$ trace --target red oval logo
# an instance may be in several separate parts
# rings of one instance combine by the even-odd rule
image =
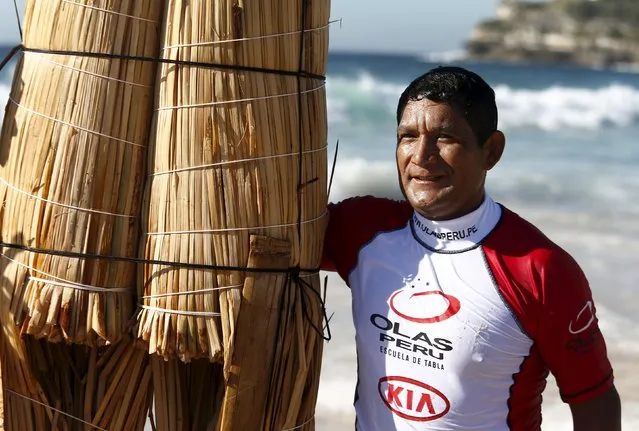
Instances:
[[[452,295],[448,295],[438,291],[429,291],[413,292],[409,289],[401,289],[392,294],[389,301],[390,307],[396,315],[406,320],[423,324],[436,323],[447,319],[458,313],[461,307],[460,301]],[[424,308],[431,309],[439,305],[434,301],[434,295],[446,301],[447,305],[440,306],[442,309],[440,313],[432,316],[418,316],[424,312]],[[428,297],[430,304],[426,304],[422,301]]]
[[[431,386],[410,378],[398,376],[388,376],[380,379],[378,386],[378,390],[381,398],[388,408],[399,417],[412,421],[423,422],[436,420],[447,414],[450,409],[450,402],[443,393]]]

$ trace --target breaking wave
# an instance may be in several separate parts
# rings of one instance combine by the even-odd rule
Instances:
[[[505,85],[495,85],[497,103],[500,111],[500,129],[526,128],[536,128],[551,131],[568,128],[593,130],[608,127],[625,127],[636,123],[639,119],[639,89],[626,85],[612,83],[598,88],[577,88],[562,86],[555,86],[539,90],[534,90],[515,88]],[[330,124],[337,126],[345,125],[386,124],[394,120],[397,101],[405,85],[378,79],[363,71],[357,78],[335,77],[328,76],[327,87]]]

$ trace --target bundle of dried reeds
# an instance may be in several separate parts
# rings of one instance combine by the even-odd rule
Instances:
[[[144,256],[149,259],[246,268],[249,252],[249,236],[254,233],[286,239],[292,246],[290,265],[311,268],[319,265],[325,222],[326,196],[326,99],[322,80],[251,71],[242,71],[169,64],[163,64],[161,73],[155,125],[151,139],[149,173],[144,205]],[[300,23],[302,1],[258,1],[243,6],[235,0],[193,2],[181,0],[168,0],[163,56],[175,60],[266,68],[295,73],[300,66],[300,29],[306,28],[302,67],[310,73],[323,74],[326,66],[328,2],[309,2],[305,22]],[[149,351],[171,359],[175,354],[184,361],[202,357],[218,360],[233,343],[235,322],[240,309],[241,291],[246,274],[239,271],[206,271],[147,264],[144,272],[143,303],[138,335],[149,344]]]
[[[7,299],[16,280],[22,277],[27,270],[14,262],[0,264],[0,271],[3,275],[0,281],[0,318],[3,323],[0,339],[0,362],[2,366],[4,401],[4,425],[7,431],[37,431],[142,430],[152,401],[152,372],[147,353],[135,347],[132,340],[125,338],[109,346],[93,347],[50,342],[27,335],[20,335],[19,328],[13,323]],[[3,250],[17,262],[19,258],[15,250]]]
[[[29,0],[26,5],[23,43],[26,49],[17,67],[0,140],[0,198],[3,202],[0,224],[1,241],[33,248],[124,257],[136,257],[139,232],[139,216],[152,109],[156,63],[85,55],[60,55],[59,51],[157,57],[162,0]],[[131,263],[55,256],[44,253],[27,253],[19,263],[27,269],[25,278],[17,281],[10,296],[12,312],[23,333],[50,340],[99,345],[117,341],[127,332],[127,325],[134,312],[136,267]]]
[[[142,428],[151,397],[151,371],[146,353],[135,349],[127,333],[134,310],[136,270],[134,264],[56,255],[45,251],[98,254],[121,257],[136,257],[142,187],[157,65],[150,62],[108,57],[115,55],[157,57],[161,0],[29,0],[26,6],[23,43],[26,49],[17,66],[0,142],[0,196],[3,204],[0,216],[0,240],[30,249],[26,252],[7,246],[0,251],[2,337],[0,351],[4,378],[5,426],[8,430],[81,430],[92,429],[129,430]]]
[[[322,347],[318,273],[302,273],[302,281],[286,274],[290,267],[313,268],[319,266],[325,225],[326,193],[326,100],[323,78],[327,61],[329,1],[265,0],[250,2],[231,0],[205,1],[167,0],[162,57],[181,64],[161,64],[153,132],[150,141],[149,170],[144,203],[142,254],[148,259],[223,267],[213,270],[166,265],[145,265],[143,274],[142,307],[138,324],[138,338],[147,344],[148,351],[170,361],[154,367],[156,405],[160,430],[190,429],[174,409],[185,403],[168,401],[193,392],[187,380],[192,371],[179,372],[175,357],[186,363],[200,358],[223,364],[224,390],[221,405],[209,406],[208,429],[253,430],[312,429]],[[282,268],[279,274],[223,269],[248,267],[253,269]],[[202,63],[232,66],[206,68]]]

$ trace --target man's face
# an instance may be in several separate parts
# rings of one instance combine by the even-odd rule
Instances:
[[[398,142],[396,155],[401,188],[406,198],[419,213],[432,220],[443,220],[459,217],[475,209],[483,200],[485,174],[499,159],[503,150],[503,135],[497,131],[482,147],[478,142],[473,131],[463,116],[447,104],[434,102],[425,98],[407,103],[398,128]]]

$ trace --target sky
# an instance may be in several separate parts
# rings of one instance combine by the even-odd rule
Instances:
[[[468,38],[474,25],[480,20],[493,15],[498,0],[331,0],[331,19],[342,19],[341,23],[332,24],[330,36],[330,50],[352,51],[411,53],[441,52],[459,49]],[[13,0],[0,0],[0,44],[18,44],[19,34],[16,23]],[[17,0],[21,11],[26,0]]]

